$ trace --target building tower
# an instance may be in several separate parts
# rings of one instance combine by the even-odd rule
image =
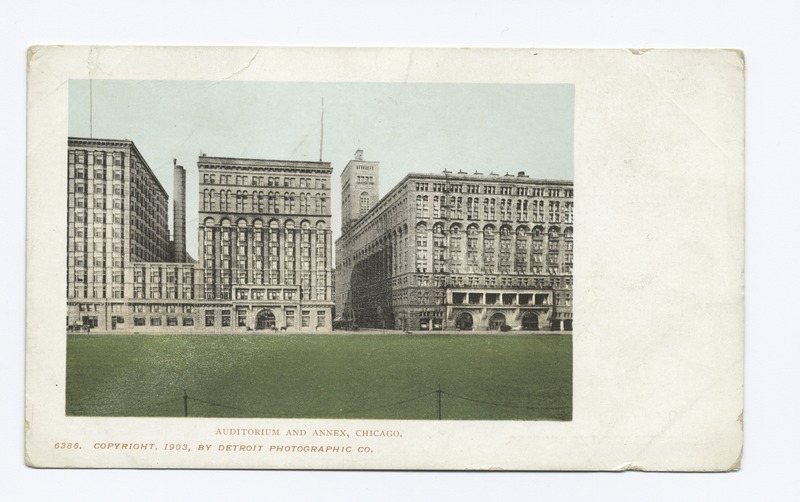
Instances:
[[[176,159],[174,159],[174,179],[173,222],[173,230],[174,234],[173,239],[174,244],[173,253],[173,262],[182,263],[186,261],[186,205],[185,198],[186,176],[183,166],[177,165]]]
[[[379,177],[379,161],[363,161],[363,151],[359,148],[355,153],[354,159],[349,161],[341,175],[342,197],[342,228],[346,229],[375,206],[379,199],[379,191],[378,187]]]

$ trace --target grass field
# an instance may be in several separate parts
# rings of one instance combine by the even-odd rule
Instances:
[[[66,414],[74,416],[184,416],[184,390],[189,416],[224,417],[364,418],[383,419],[437,419],[441,408],[442,419],[501,420],[570,420],[572,415],[572,337],[555,335],[391,336],[338,335],[252,336],[169,336],[69,335],[67,345]]]

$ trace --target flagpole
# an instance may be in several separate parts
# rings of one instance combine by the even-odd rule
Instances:
[[[324,127],[324,96],[321,99],[321,108],[320,131],[320,146],[319,161],[322,162],[323,149]]]

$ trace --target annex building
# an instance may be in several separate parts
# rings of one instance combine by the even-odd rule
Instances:
[[[336,311],[349,326],[408,330],[488,330],[507,329],[572,331],[573,195],[573,182],[532,179],[523,173],[502,175],[474,173],[409,174],[383,198],[378,198],[378,162],[364,161],[361,149],[342,171],[342,236],[336,241]]]
[[[197,262],[186,251],[185,169],[174,163],[173,238],[168,233],[168,195],[132,141],[68,138],[67,326],[131,332],[284,330],[290,332],[331,330],[333,305],[330,218],[330,178],[332,169],[329,163],[226,158],[202,156],[197,160],[200,177],[198,226],[199,252]]]

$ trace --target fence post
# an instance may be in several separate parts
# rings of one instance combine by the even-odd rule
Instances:
[[[442,392],[443,392],[440,387],[440,385],[437,385],[437,389],[438,411],[438,420],[442,420]]]
[[[188,417],[188,396],[186,392],[186,390],[184,390],[183,398],[184,404],[184,416],[187,417]]]

